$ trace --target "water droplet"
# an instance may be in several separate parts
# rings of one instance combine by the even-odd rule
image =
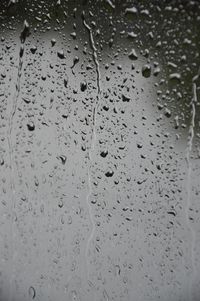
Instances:
[[[35,126],[33,122],[31,120],[27,125],[28,130],[30,131],[34,131],[35,130]]]
[[[142,75],[146,78],[150,77],[151,75],[151,66],[149,64],[145,64],[142,68]]]
[[[32,286],[30,287],[28,293],[29,291],[29,295],[31,299],[35,299],[36,295],[36,292],[34,287]]]
[[[61,59],[64,59],[65,57],[63,50],[61,50],[57,52],[57,56]]]
[[[135,49],[132,49],[128,56],[129,56],[129,58],[133,60],[137,60],[138,57],[136,52]]]
[[[82,92],[84,92],[87,88],[87,83],[84,81],[85,82],[81,82],[80,87]]]

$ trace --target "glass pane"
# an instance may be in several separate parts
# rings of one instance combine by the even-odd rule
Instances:
[[[71,301],[134,301],[200,301],[200,79],[200,1],[116,0],[83,1],[2,0],[0,4],[0,155],[0,252],[0,301],[50,300]]]

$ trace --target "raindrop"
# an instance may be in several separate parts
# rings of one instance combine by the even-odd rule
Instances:
[[[37,48],[36,46],[32,46],[30,49],[31,53],[34,54],[36,52]]]
[[[129,58],[133,60],[137,60],[138,57],[136,52],[135,49],[132,49],[128,56],[129,56]]]
[[[134,15],[138,13],[138,9],[135,7],[131,7],[133,8],[126,8],[125,13],[126,14],[134,14]]]
[[[36,295],[36,292],[34,287],[32,286],[30,287],[28,293],[29,291],[29,295],[31,299],[35,299]]]
[[[61,59],[64,59],[65,57],[63,50],[61,50],[57,52],[57,56]]]
[[[51,43],[52,47],[56,44],[56,39],[52,38],[54,39],[51,39]]]
[[[20,36],[21,43],[24,43],[26,39],[29,35],[30,34],[30,30],[28,22],[25,20],[24,23],[23,29]]]
[[[102,155],[100,156],[104,158],[108,155],[108,151],[106,150],[102,151],[101,151],[100,155]]]
[[[105,174],[106,177],[112,177],[114,175],[114,171],[110,170],[108,170]]]
[[[84,92],[87,88],[87,84],[84,80],[84,82],[81,82],[80,87],[81,91]]]
[[[33,122],[31,120],[27,125],[28,130],[30,131],[34,131],[35,130],[35,126]]]
[[[181,77],[180,73],[173,73],[169,75],[169,79],[172,81],[180,81]]]
[[[147,64],[143,66],[142,69],[142,75],[146,78],[150,77],[151,75],[151,66],[148,64]]]

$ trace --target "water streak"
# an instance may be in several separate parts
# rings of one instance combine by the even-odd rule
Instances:
[[[85,14],[83,11],[82,16],[83,24],[87,30],[89,35],[89,38],[90,46],[92,50],[93,54],[93,60],[95,65],[97,78],[97,93],[96,100],[93,113],[93,127],[92,132],[91,145],[89,150],[88,175],[88,183],[89,189],[87,197],[87,202],[89,210],[89,214],[92,225],[92,229],[86,245],[86,261],[87,261],[90,244],[93,238],[95,230],[95,222],[92,214],[92,210],[90,201],[90,197],[92,194],[91,174],[92,158],[92,153],[94,149],[96,142],[96,124],[98,107],[101,95],[101,77],[98,59],[97,54],[97,50],[94,41],[91,27],[88,25],[85,19]],[[89,271],[87,271],[88,280],[89,278]],[[87,267],[88,269],[88,265],[87,263]]]
[[[191,245],[190,250],[191,254],[192,275],[192,278],[190,275],[189,286],[189,297],[191,301],[192,299],[192,280],[193,280],[196,273],[195,260],[195,246],[196,236],[195,231],[190,223],[189,212],[191,205],[191,180],[192,172],[191,159],[191,155],[193,144],[194,134],[195,122],[196,110],[197,96],[196,85],[197,84],[193,83],[193,97],[191,103],[191,120],[189,128],[188,136],[188,140],[186,152],[186,158],[188,170],[187,179],[187,188],[186,186],[187,192],[187,199],[185,211],[186,215],[187,224],[191,234]]]
[[[10,242],[11,253],[10,257],[10,270],[11,268],[10,275],[10,300],[12,301],[13,299],[13,289],[12,285],[13,283],[14,255],[14,238],[15,236],[13,224],[15,207],[15,191],[14,178],[13,151],[12,134],[14,117],[16,113],[18,100],[20,93],[20,81],[22,73],[23,60],[24,52],[24,44],[27,37],[29,33],[29,26],[26,20],[25,19],[23,29],[20,36],[20,41],[19,60],[17,77],[15,94],[13,100],[10,117],[9,116],[8,135],[9,159],[10,161],[10,171],[11,191],[12,195],[11,200],[11,204],[10,213],[11,217]]]

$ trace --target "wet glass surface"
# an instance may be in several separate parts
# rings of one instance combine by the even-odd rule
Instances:
[[[200,56],[200,1],[117,0],[87,1],[0,0],[0,11],[0,189],[0,301],[52,300],[79,301],[200,301]]]

